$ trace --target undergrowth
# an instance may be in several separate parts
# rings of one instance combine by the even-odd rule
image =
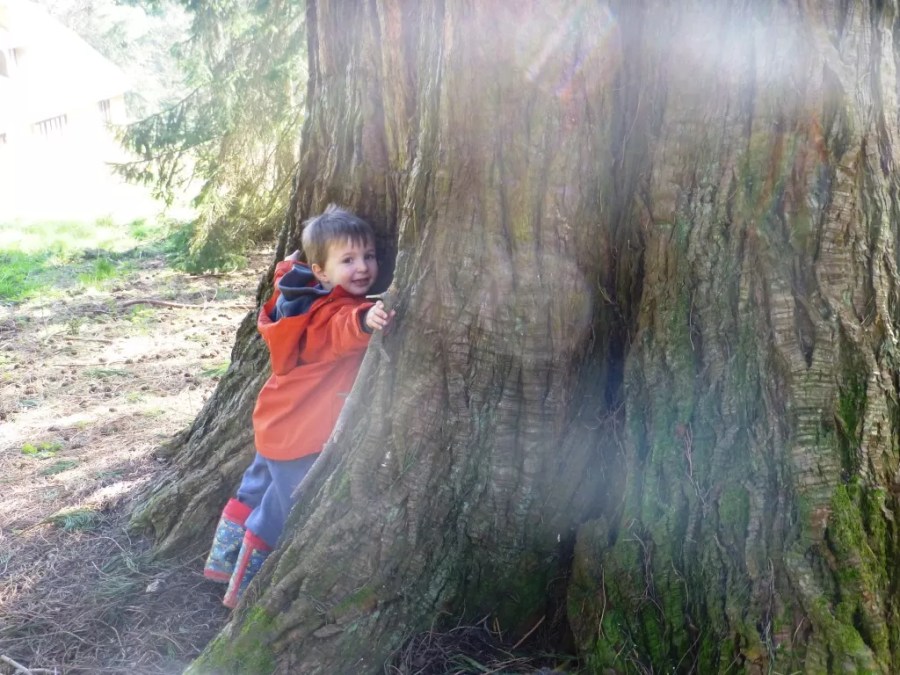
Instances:
[[[431,630],[412,636],[403,647],[394,653],[385,668],[385,673],[389,675],[474,675],[484,673],[556,673],[560,675],[577,672],[579,661],[572,655],[549,653],[538,649],[523,647],[528,635],[513,644],[507,644],[499,630],[490,628],[485,620],[476,625],[460,625],[445,631]]]
[[[206,272],[225,272],[243,269],[247,264],[246,252],[250,243],[226,237],[223,233],[213,237],[199,237],[195,223],[178,224],[173,222],[170,226],[165,248],[170,264],[175,268],[190,274],[200,274]]]

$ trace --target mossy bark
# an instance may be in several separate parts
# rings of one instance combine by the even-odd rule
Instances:
[[[620,511],[582,526],[568,605],[591,668],[641,672],[648,665],[685,672],[895,672],[900,666],[896,588],[898,549],[896,481],[898,476],[896,360],[898,243],[896,155],[897,105],[896,3],[678,3],[672,6],[646,2],[644,36],[633,45],[652,64],[647,105],[663,110],[652,130],[652,154],[632,220],[644,244],[643,292],[625,369],[623,442],[627,479]]]
[[[565,611],[588,670],[890,672],[900,667],[900,625],[897,620],[898,388],[896,365],[898,228],[894,136],[898,132],[893,3],[687,1],[482,3],[381,0],[365,3],[309,0],[310,103],[294,200],[276,258],[297,242],[300,221],[336,200],[374,222],[394,283],[398,320],[393,335],[375,338],[334,435],[308,480],[285,537],[225,630],[196,664],[197,671],[247,672],[247,658],[275,672],[377,672],[407,636],[441,622],[494,615],[504,632],[522,633],[556,611],[560,585],[567,588]],[[243,354],[172,463],[180,475],[159,487],[141,513],[167,551],[203,539],[250,452],[249,411],[265,367],[248,325],[236,349]]]

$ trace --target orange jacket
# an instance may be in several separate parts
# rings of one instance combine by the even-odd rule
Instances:
[[[373,304],[362,297],[351,295],[339,286],[315,301],[306,313],[274,320],[270,318],[279,294],[278,281],[292,266],[286,261],[278,264],[275,274],[275,292],[261,310],[258,319],[258,328],[270,351],[272,374],[259,393],[253,415],[256,450],[264,457],[275,460],[291,460],[319,452],[329,437],[346,398],[354,382],[370,337],[361,327],[362,316]]]

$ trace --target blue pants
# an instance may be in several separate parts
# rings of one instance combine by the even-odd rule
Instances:
[[[276,547],[291,508],[296,500],[295,491],[318,457],[318,453],[293,460],[280,461],[267,459],[256,453],[254,460],[244,473],[236,495],[238,500],[253,509],[245,524],[246,528],[264,541],[272,548]]]

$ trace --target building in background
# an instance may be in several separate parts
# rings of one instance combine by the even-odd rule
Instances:
[[[124,160],[123,151],[115,140],[111,125],[126,123],[124,95],[129,85],[123,73],[72,31],[62,25],[38,6],[26,0],[0,0],[0,218],[29,217],[77,217],[87,212],[105,211],[101,203],[122,183],[111,176],[109,163]]]

